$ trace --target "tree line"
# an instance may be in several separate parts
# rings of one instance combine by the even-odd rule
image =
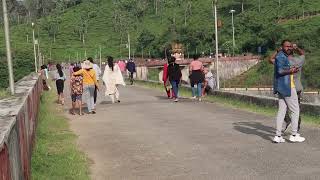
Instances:
[[[14,25],[17,24],[29,23],[43,17],[45,17],[53,13],[56,13],[56,11],[60,12],[64,12],[66,9],[79,4],[82,3],[82,0],[7,0],[8,11],[10,19],[10,23]],[[3,22],[2,17],[1,15],[1,23]],[[2,6],[0,12],[2,13]]]

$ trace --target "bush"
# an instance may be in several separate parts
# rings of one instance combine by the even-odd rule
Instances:
[[[32,54],[32,52],[26,51],[17,51],[13,53],[13,61],[12,59],[13,66],[14,80],[15,82],[34,71],[34,64]],[[6,57],[4,53],[0,51],[0,67],[1,71],[0,72],[0,76],[2,80],[0,82],[0,88],[7,88],[9,84],[8,69],[8,67]]]

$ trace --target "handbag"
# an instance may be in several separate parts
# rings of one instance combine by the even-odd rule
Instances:
[[[165,83],[166,90],[167,89],[172,89],[172,86],[169,80],[168,79]]]
[[[47,84],[45,79],[44,81],[43,79],[43,90],[45,91],[49,91],[50,89]]]

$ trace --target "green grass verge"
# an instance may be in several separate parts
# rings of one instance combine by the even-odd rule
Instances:
[[[54,91],[44,92],[44,94],[41,101],[39,118],[36,135],[36,142],[33,153],[32,160],[32,179],[37,180],[55,179],[60,180],[69,180],[73,179],[78,180],[84,180],[89,179],[89,174],[88,161],[84,153],[80,152],[77,148],[76,142],[77,136],[70,131],[67,120],[62,114],[54,102],[56,98]]]
[[[156,68],[148,68],[148,72],[147,76],[148,80],[157,81],[159,81],[159,74],[161,70],[162,69]]]
[[[2,99],[10,96],[9,92],[5,89],[1,89],[0,87],[0,99]]]
[[[209,102],[213,102],[221,104],[228,107],[235,108],[255,113],[265,115],[271,117],[275,117],[278,109],[273,107],[261,106],[238,100],[223,97],[219,96],[206,96],[203,101]],[[307,114],[301,114],[303,121],[309,124],[320,126],[320,117],[318,116],[311,115]],[[162,91],[164,90],[163,85],[157,83],[140,81],[136,81],[136,84],[142,86],[150,88],[157,89]],[[183,87],[179,89],[179,92],[180,96],[185,97],[191,97],[191,90],[187,88]]]

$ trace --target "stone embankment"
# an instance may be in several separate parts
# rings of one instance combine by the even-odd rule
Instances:
[[[247,71],[252,67],[261,61],[261,56],[249,56],[226,57],[219,58],[219,64],[218,68],[224,70],[219,72],[220,80],[230,79],[243,73]],[[149,69],[159,69],[159,81],[163,80],[162,79],[162,68],[166,61],[164,60],[151,60],[149,61],[137,61],[137,71],[136,78],[140,80],[148,80],[148,73]],[[189,82],[189,65],[193,59],[186,59],[176,62],[181,65],[182,71],[182,76],[183,74],[182,80],[187,83]],[[203,62],[203,64],[214,72],[215,72],[215,58],[200,58],[199,60]]]

